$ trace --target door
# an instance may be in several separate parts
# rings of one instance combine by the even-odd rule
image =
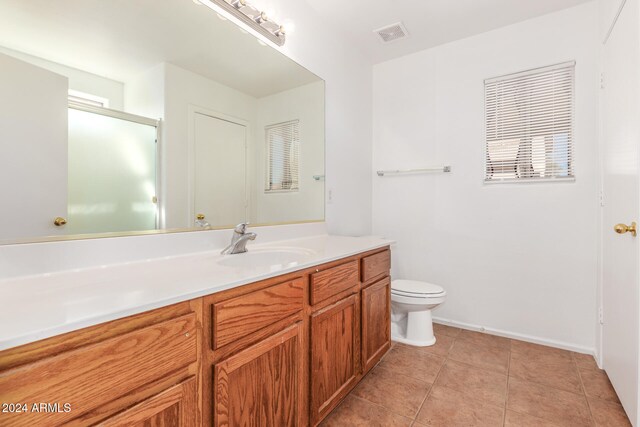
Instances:
[[[602,296],[603,318],[602,343],[603,365],[632,423],[637,426],[638,396],[638,359],[640,324],[639,311],[639,256],[638,239],[630,233],[618,234],[614,232],[614,225],[620,223],[628,224],[639,219],[640,188],[639,179],[640,111],[638,107],[640,99],[639,34],[638,30],[639,20],[638,0],[627,0],[603,49],[604,88],[602,92],[603,186],[604,203],[603,212],[603,275]]]
[[[358,375],[358,363],[359,353],[358,348],[359,330],[359,299],[357,294],[346,298],[311,315],[311,413],[312,425],[315,425],[331,411],[356,383]]]
[[[68,175],[68,232],[72,234],[83,234],[113,232],[143,231],[156,229],[158,216],[156,179],[157,147],[157,127],[150,118],[147,123],[140,123],[137,116],[121,113],[118,118],[110,116],[106,109],[77,106],[69,108]]]
[[[65,227],[55,227],[54,218],[67,216],[67,126],[68,78],[0,53],[0,69],[3,77],[0,81],[0,157],[3,161],[0,173],[0,239],[14,239],[66,234]]]
[[[303,372],[302,323],[298,323],[236,354],[214,366],[214,425],[227,427],[244,426],[292,426],[305,424],[302,398],[303,386]]]
[[[194,377],[187,380],[151,397],[123,412],[117,414],[98,424],[102,427],[131,426],[153,426],[176,427],[195,427],[197,423],[198,406],[197,399],[197,383]]]
[[[390,308],[391,300],[390,287],[391,289],[390,279],[387,277],[362,290],[362,351],[363,373],[367,373],[380,359],[390,347],[391,342],[390,335]]]
[[[222,226],[232,226],[247,220],[247,190],[246,127],[240,124],[195,112],[193,161],[194,169],[194,215],[203,214],[207,222],[213,227]]]

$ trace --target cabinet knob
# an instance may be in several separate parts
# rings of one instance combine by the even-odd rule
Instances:
[[[55,226],[59,226],[57,227],[63,226],[67,224],[67,220],[65,218],[61,217],[56,217],[53,222]]]

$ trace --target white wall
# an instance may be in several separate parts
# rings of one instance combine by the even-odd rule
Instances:
[[[321,81],[262,98],[257,100],[257,118],[254,137],[255,183],[257,223],[271,223],[306,220],[322,220],[324,211],[324,182],[314,180],[313,175],[324,175],[324,145],[325,141],[324,116],[324,83]],[[298,191],[265,193],[266,157],[265,126],[299,119],[300,133],[300,187]]]
[[[0,46],[0,52],[1,52],[42,68],[67,77],[69,82],[69,89],[74,90],[104,98],[109,101],[109,108],[122,110],[124,105],[123,94],[123,83],[77,69],[60,64]]]
[[[595,348],[597,279],[598,275],[598,163],[597,118],[598,74],[596,6],[593,2],[380,64],[374,67],[374,169],[415,168],[446,163],[452,164],[453,173],[445,174],[376,178],[373,187],[373,232],[398,241],[393,260],[394,276],[430,281],[442,285],[448,293],[447,302],[435,311],[434,316],[465,324],[480,326],[553,344],[591,351]],[[562,62],[576,59],[575,183],[483,185],[484,104],[483,79]]]
[[[329,232],[334,234],[359,235],[371,233],[372,183],[371,161],[372,157],[372,74],[371,63],[342,32],[320,16],[305,1],[275,0],[264,0],[255,4],[265,10],[274,10],[277,17],[295,22],[295,32],[288,37],[285,45],[281,50],[290,57],[325,80],[326,84],[326,219]]]
[[[164,119],[165,110],[165,67],[163,63],[160,63],[143,73],[128,80],[124,86],[124,111],[133,114],[156,119]]]

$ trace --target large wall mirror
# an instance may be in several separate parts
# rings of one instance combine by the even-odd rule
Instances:
[[[191,0],[1,0],[0,9],[0,243],[173,230],[227,228],[244,221],[254,224],[274,224],[324,220],[324,81],[205,6]]]

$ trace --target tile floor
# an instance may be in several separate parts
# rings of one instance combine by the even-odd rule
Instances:
[[[390,426],[458,426],[462,427],[479,426],[539,427],[564,426],[603,426],[622,427],[630,425],[604,371],[599,370],[593,358],[589,356],[490,335],[434,324],[437,342],[433,347],[417,348],[395,343],[382,360],[326,419],[321,426]]]

